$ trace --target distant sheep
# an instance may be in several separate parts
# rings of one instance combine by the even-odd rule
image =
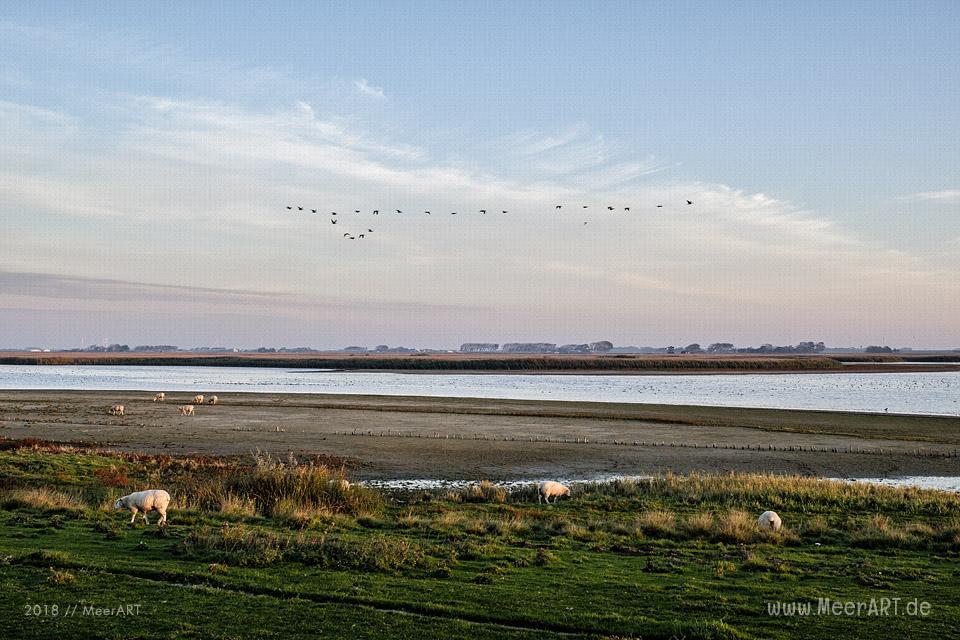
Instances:
[[[207,403],[211,405],[215,405],[218,404],[218,396],[214,395],[212,397],[211,395],[207,401]]]
[[[765,511],[758,519],[758,524],[761,528],[775,532],[779,531],[783,525],[780,517],[775,511]]]
[[[155,509],[160,515],[160,519],[157,523],[158,525],[166,523],[167,517],[167,509],[171,499],[169,493],[164,490],[146,490],[127,495],[116,500],[114,504],[114,509],[127,509],[131,511],[132,515],[130,523],[134,523],[137,513],[141,513],[146,524],[149,524],[147,513]]]
[[[193,405],[201,404],[201,406],[204,402],[204,395],[200,394],[196,394],[193,400]]]
[[[110,412],[109,410],[110,415],[119,416],[125,416],[125,409],[124,405],[120,404],[116,404],[111,407]]]
[[[554,504],[560,496],[570,496],[570,488],[558,482],[552,481],[547,481],[539,483],[538,488],[538,504],[543,500],[550,505],[550,498],[554,497]]]
[[[153,399],[154,402],[164,402],[165,400],[165,393],[161,392],[156,394],[155,395]]]
[[[188,416],[187,415],[191,416],[195,415],[194,406],[192,405],[185,405],[177,407],[180,415]]]

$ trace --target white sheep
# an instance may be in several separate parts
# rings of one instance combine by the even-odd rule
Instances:
[[[124,405],[120,404],[116,404],[111,407],[109,414],[116,416],[124,416],[125,409]]]
[[[156,402],[164,402],[165,400],[165,393],[161,392],[156,394],[155,395],[153,401]]]
[[[193,400],[193,404],[198,405],[196,404],[201,404],[201,406],[204,402],[204,395],[200,394],[195,395],[195,396]]]
[[[211,405],[215,405],[218,404],[218,396],[214,395],[211,395],[207,401],[207,403]]]
[[[169,493],[164,490],[145,490],[127,495],[117,499],[114,504],[114,509],[129,509],[132,513],[130,524],[134,523],[137,513],[141,512],[145,523],[149,524],[147,513],[152,510],[156,510],[160,515],[160,520],[156,523],[159,525],[167,522],[167,509],[171,499]]]
[[[184,416],[191,415],[189,416],[195,415],[194,410],[194,405],[184,405],[182,406],[178,406],[178,410],[180,414]]]
[[[558,482],[552,481],[546,481],[540,483],[537,488],[538,492],[538,503],[541,503],[541,500],[545,500],[547,504],[550,504],[550,497],[554,497],[554,504],[562,496],[570,496],[570,488]]]
[[[758,524],[761,528],[775,532],[780,530],[782,526],[782,521],[779,515],[773,511],[766,511],[762,513],[758,519]]]

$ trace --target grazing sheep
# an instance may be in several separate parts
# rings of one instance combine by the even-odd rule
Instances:
[[[153,401],[156,402],[164,402],[165,400],[165,393],[161,392],[155,395]]]
[[[124,405],[120,404],[116,404],[111,407],[110,412],[109,410],[110,415],[119,416],[124,416],[125,409]]]
[[[161,515],[158,525],[166,523],[167,517],[167,508],[170,502],[170,494],[164,490],[146,490],[127,495],[116,500],[114,504],[114,509],[129,509],[132,513],[130,524],[134,523],[137,513],[141,512],[145,523],[149,524],[147,513],[152,510],[156,510]]]
[[[550,481],[540,482],[537,489],[538,491],[538,503],[541,503],[541,500],[545,500],[547,504],[550,504],[550,497],[554,497],[554,504],[560,496],[570,496],[570,488],[558,482]]]
[[[214,395],[207,400],[207,404],[214,405],[218,404],[218,396]]]
[[[177,407],[180,414],[185,416],[190,415],[190,416],[195,415],[194,409],[194,405],[185,405]]]
[[[195,395],[195,396],[193,400],[193,404],[198,405],[196,404],[201,404],[201,406],[204,402],[204,395],[200,394]]]
[[[780,530],[782,526],[782,522],[780,517],[775,511],[765,511],[758,519],[758,524],[761,528],[775,532]]]

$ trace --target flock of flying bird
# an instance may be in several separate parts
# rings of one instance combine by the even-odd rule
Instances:
[[[373,233],[373,229],[368,228],[365,233],[353,233],[347,232],[343,234],[343,238],[353,240],[366,238],[366,234]],[[287,205],[286,209],[290,211],[296,210],[305,213],[318,214],[318,209],[301,206]],[[337,211],[330,211],[330,221],[332,225],[338,224]],[[483,215],[487,215],[488,209],[480,209],[479,213]],[[607,206],[606,209],[610,211],[614,211],[618,209],[613,206]],[[380,215],[380,210],[376,209],[372,211],[372,215]],[[559,210],[563,209],[563,205],[555,205],[555,210]],[[686,205],[694,205],[692,200],[685,200]],[[631,211],[631,207],[623,207],[623,211],[627,212]],[[399,209],[395,209],[396,214],[402,214],[405,212]],[[424,214],[428,215],[432,215],[431,211],[425,209]],[[508,214],[509,210],[501,210],[500,214]],[[589,209],[589,205],[582,205],[582,210]],[[655,208],[663,208],[664,204],[657,204]],[[354,210],[353,214],[360,214],[362,210]],[[450,212],[450,215],[458,215],[458,212]],[[582,225],[587,225],[589,221],[584,221]]]

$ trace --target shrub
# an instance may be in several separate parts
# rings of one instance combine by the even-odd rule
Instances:
[[[129,478],[125,470],[120,469],[114,465],[107,468],[99,468],[94,470],[94,475],[100,480],[103,485],[110,487],[125,487],[129,485]]]
[[[256,508],[256,501],[252,498],[246,497],[242,497],[232,493],[228,493],[221,498],[219,511],[222,515],[237,517],[253,517],[257,515]]]
[[[860,529],[851,538],[851,545],[867,548],[902,547],[908,546],[911,539],[905,530],[894,525],[889,517],[881,515],[874,515],[865,522]]]
[[[638,526],[644,533],[653,537],[674,537],[677,533],[676,520],[676,516],[671,512],[663,510],[645,512],[638,521]]]
[[[58,570],[53,567],[49,567],[49,575],[47,581],[50,584],[56,586],[75,584],[75,576],[66,570]]]
[[[485,503],[503,503],[507,500],[508,493],[507,489],[485,480],[478,484],[474,484],[463,488],[460,492],[460,498],[462,502]]]

